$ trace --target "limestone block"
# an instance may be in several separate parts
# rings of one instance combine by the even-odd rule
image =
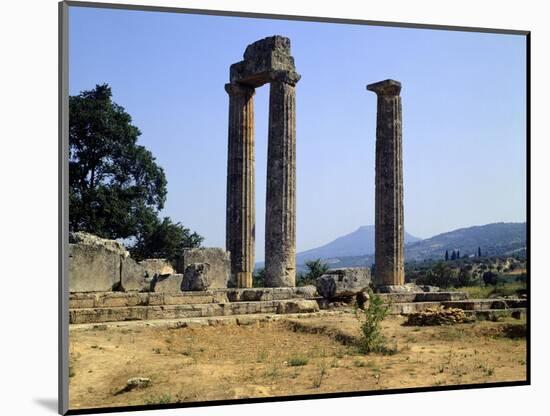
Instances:
[[[343,268],[339,269],[334,269],[330,270],[325,274],[318,278],[316,282],[317,292],[322,296],[329,299],[354,296],[368,288],[371,282],[370,269],[368,268]]]
[[[138,263],[130,257],[127,257],[121,260],[121,289],[124,291],[141,291],[139,292],[149,291],[151,279],[147,279],[146,269],[139,263]]]
[[[117,287],[120,283],[120,270],[121,256],[120,252],[111,250],[110,248],[97,244],[75,243],[77,244],[69,244],[69,291],[73,293],[78,292],[88,292],[111,291]]]
[[[115,240],[105,239],[99,237],[85,232],[70,232],[69,235],[69,244],[80,244],[88,246],[96,247],[100,247],[105,249],[109,251],[120,255],[124,257],[128,257],[129,253],[126,249],[123,244]]]
[[[177,267],[176,269],[177,273],[185,273],[185,271],[190,264],[199,263],[208,264],[209,268],[208,273],[208,277],[210,280],[209,288],[226,288],[230,277],[230,271],[231,263],[229,253],[221,248],[194,248],[192,249],[185,249],[178,261]]]
[[[156,276],[151,283],[152,289],[155,292],[161,292],[165,293],[176,292],[180,292],[181,290],[183,278],[183,274],[171,274],[169,275],[164,275]]]
[[[164,259],[146,259],[139,262],[139,265],[144,269],[147,276],[151,279],[158,275],[166,275],[175,273],[174,267],[172,265],[168,260]]]
[[[204,291],[210,288],[212,281],[212,276],[210,272],[210,265],[207,263],[192,263],[187,266],[184,272],[183,276],[182,291]]]
[[[319,311],[319,307],[318,303],[314,300],[300,299],[293,299],[291,300],[287,300],[281,301],[277,306],[277,314],[303,313],[310,313]]]

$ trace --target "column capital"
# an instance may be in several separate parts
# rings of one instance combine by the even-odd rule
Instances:
[[[390,79],[386,80],[367,85],[367,90],[374,92],[378,95],[387,96],[399,96],[401,89],[401,83],[398,81]]]
[[[280,71],[282,70],[274,71],[269,71],[268,76],[269,82],[280,82],[295,86],[300,79],[301,79],[301,75],[294,71]]]
[[[225,89],[226,91],[230,96],[235,95],[244,95],[253,96],[255,93],[255,88],[250,86],[234,82],[233,83],[229,83],[225,84]]]

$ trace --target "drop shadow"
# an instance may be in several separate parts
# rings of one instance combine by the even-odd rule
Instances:
[[[35,397],[34,402],[40,405],[44,408],[57,414],[58,408],[58,402],[57,398],[36,398]]]

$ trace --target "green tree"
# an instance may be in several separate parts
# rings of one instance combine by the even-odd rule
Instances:
[[[446,250],[445,255],[445,261],[448,261],[449,259],[449,255],[448,250]]]
[[[299,275],[297,280],[297,284],[301,286],[311,284],[315,284],[316,279],[324,274],[329,270],[329,266],[320,259],[315,259],[317,260],[306,261],[307,272]]]
[[[69,98],[69,227],[71,231],[85,231],[108,239],[127,239],[135,244],[130,250],[138,257],[174,257],[180,248],[197,246],[202,241],[201,237],[167,218],[160,220],[157,213],[164,207],[167,190],[167,182],[163,169],[157,165],[151,151],[136,143],[141,133],[133,124],[131,117],[124,108],[112,101],[112,90],[106,83]]]
[[[136,235],[140,222],[150,220],[165,203],[167,182],[162,168],[157,165],[150,151],[137,144],[137,140],[141,133],[137,127],[131,124],[131,116],[120,106],[113,102],[111,88],[107,84],[97,85],[94,89],[69,98],[69,174],[70,196],[69,225],[72,231],[86,231],[105,238],[128,238]]]
[[[195,232],[192,232],[180,223],[173,223],[171,219],[166,217],[161,220],[155,217],[155,219],[142,225],[137,237],[137,241],[130,250],[132,257],[139,260],[147,258],[165,258],[174,262],[185,248],[190,248],[199,247],[204,238]]]
[[[255,270],[253,274],[253,287],[265,287],[265,268],[260,268],[262,269]]]
[[[461,287],[465,287],[470,286],[473,284],[473,275],[471,269],[470,270],[466,268],[462,268],[459,273],[458,276],[457,282],[457,286]]]
[[[449,266],[442,261],[439,261],[423,276],[416,280],[418,284],[427,285],[431,285],[446,288],[456,285],[457,281],[456,273],[453,272]]]
[[[486,271],[488,272],[483,273],[482,278],[485,285],[496,285],[498,282],[499,281],[498,276],[497,274],[491,271]]]

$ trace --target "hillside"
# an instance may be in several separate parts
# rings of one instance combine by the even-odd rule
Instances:
[[[305,251],[297,254],[297,264],[302,264],[309,260],[313,260],[318,258],[327,259],[338,257],[360,256],[374,253],[375,237],[373,224],[368,226],[362,226],[353,232],[338,238],[320,247]],[[405,243],[412,243],[420,240],[420,239],[405,232]]]
[[[503,222],[459,229],[432,237],[406,246],[406,251],[405,255],[407,261],[422,260],[432,258],[443,258],[446,250],[460,250],[461,256],[475,254],[480,246],[483,256],[499,256],[510,255],[523,249],[526,244],[526,223],[501,223]]]
[[[419,261],[427,259],[444,259],[445,251],[460,250],[461,256],[466,256],[475,254],[480,246],[483,256],[499,256],[510,255],[524,252],[526,243],[526,223],[506,223],[502,222],[464,228],[440,234],[427,239],[421,240],[409,234],[405,235],[405,255],[406,261]],[[312,259],[321,258],[334,267],[370,266],[374,261],[374,226],[363,226],[354,232],[339,238],[321,247],[298,253],[297,258],[297,270],[303,270],[305,261]]]

